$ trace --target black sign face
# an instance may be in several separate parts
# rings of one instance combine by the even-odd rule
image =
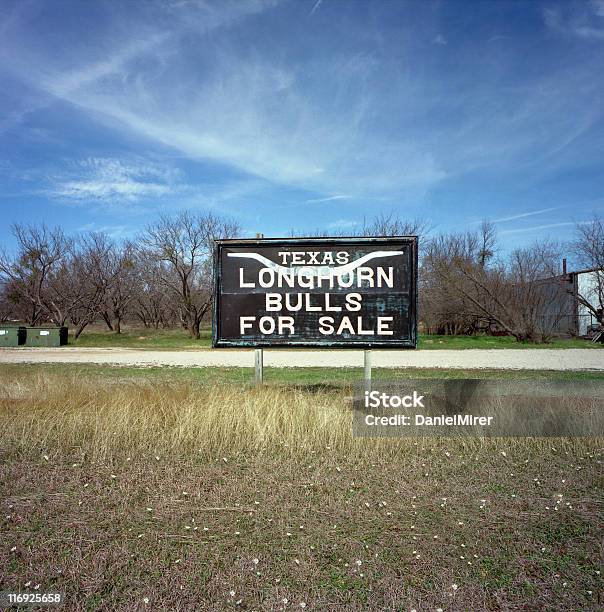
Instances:
[[[216,254],[213,347],[354,347],[358,348],[387,347],[415,348],[417,339],[417,237],[395,237],[391,238],[364,238],[228,240],[216,241]]]

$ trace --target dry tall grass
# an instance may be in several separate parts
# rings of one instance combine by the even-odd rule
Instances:
[[[369,439],[353,437],[350,389],[311,391],[293,387],[271,387],[203,386],[187,383],[157,385],[150,381],[110,381],[95,377],[87,379],[65,375],[33,374],[4,385],[0,405],[1,444],[6,452],[30,455],[42,453],[85,457],[90,460],[104,461],[111,457],[126,455],[138,458],[169,455],[183,458],[216,459],[224,455],[249,454],[283,454],[292,456],[327,450],[345,455],[349,460],[395,456],[424,444],[425,440],[414,438]],[[486,445],[527,445],[525,440],[504,441],[466,438],[454,441],[455,446],[471,449]],[[537,453],[541,442],[532,440],[531,449]],[[582,445],[587,442],[569,442]]]

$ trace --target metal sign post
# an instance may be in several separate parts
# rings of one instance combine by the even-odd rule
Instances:
[[[371,350],[364,350],[364,383],[365,391],[369,392],[371,391],[372,375]]]
[[[257,386],[263,383],[263,349],[258,347],[255,351],[255,372],[254,381]]]

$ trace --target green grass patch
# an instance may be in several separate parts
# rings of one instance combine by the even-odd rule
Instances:
[[[254,368],[222,367],[187,367],[165,366],[141,367],[93,364],[0,364],[0,379],[7,379],[22,374],[46,374],[93,377],[116,380],[151,380],[159,382],[191,382],[204,385],[245,384],[254,384]],[[604,380],[604,372],[600,371],[506,370],[494,369],[470,369],[382,368],[373,368],[372,375],[374,380],[388,380],[425,378],[436,379],[552,380]],[[264,372],[264,385],[311,387],[339,387],[348,386],[363,379],[363,368],[277,368],[265,367]]]
[[[121,334],[117,334],[96,325],[84,330],[76,342],[73,338],[73,333],[70,329],[69,342],[72,346],[98,348],[128,348],[161,350],[190,349],[206,349],[211,347],[211,328],[207,326],[201,330],[201,338],[197,340],[191,339],[185,329],[153,329],[125,326]],[[526,342],[518,342],[512,337],[499,337],[482,335],[468,336],[425,335],[419,335],[418,348],[422,350],[449,349],[459,350],[472,349],[503,349],[548,348],[564,349],[571,348],[583,348],[596,349],[604,347],[604,344],[596,343],[581,339],[555,339],[545,344],[534,344]]]
[[[130,348],[143,349],[147,348],[157,350],[192,349],[209,348],[211,344],[211,330],[207,328],[201,330],[201,340],[195,340],[189,337],[186,331],[182,329],[163,329],[133,328],[126,327],[120,334],[95,327],[89,330],[85,329],[77,340],[74,340],[72,330],[69,335],[69,344],[78,347],[103,348]]]

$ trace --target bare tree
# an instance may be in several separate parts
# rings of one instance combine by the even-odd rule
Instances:
[[[45,313],[45,308],[43,296],[47,285],[49,276],[61,263],[65,258],[69,248],[70,242],[59,228],[49,229],[45,224],[38,227],[15,224],[12,228],[12,233],[17,242],[17,250],[16,255],[13,259],[6,254],[0,255],[0,275],[5,282],[9,282],[13,295],[26,309],[25,319],[29,325],[34,325],[41,321]]]
[[[178,302],[176,292],[167,292],[162,282],[163,278],[169,276],[170,272],[166,263],[147,256],[146,252],[139,249],[136,255],[136,275],[135,296],[132,308],[134,314],[145,327],[152,327],[156,329],[160,327],[172,327],[178,319]]]
[[[112,244],[107,235],[100,233],[91,233],[78,241],[73,255],[71,272],[74,284],[79,287],[81,298],[77,306],[70,312],[70,318],[76,329],[74,336],[76,340],[84,329],[98,317],[105,304],[108,293],[114,281],[114,272],[107,264],[111,257]]]
[[[14,294],[11,288],[11,281],[0,281],[0,322],[6,322],[10,320],[19,318],[18,307],[18,296]]]
[[[604,219],[595,215],[592,220],[586,223],[577,224],[575,241],[572,246],[575,255],[580,265],[587,269],[591,281],[588,285],[590,290],[579,290],[577,298],[580,304],[593,314],[597,321],[602,325],[604,324]]]
[[[367,237],[376,236],[411,236],[416,235],[424,238],[431,230],[431,225],[427,220],[417,219],[405,219],[393,212],[388,213],[381,213],[375,216],[371,221],[363,220],[363,224],[361,228],[356,234]]]
[[[473,269],[479,272],[494,264],[496,249],[496,233],[493,225],[485,220],[477,231],[437,236],[424,243],[424,255],[420,261],[420,318],[427,331],[433,333],[456,334],[471,334],[480,331],[487,331],[493,326],[493,319],[482,310],[478,308],[455,286],[455,272],[460,266],[466,269]]]
[[[349,229],[344,228],[318,229],[311,231],[306,231],[290,230],[289,235],[293,237],[336,237],[359,236],[363,237],[394,236],[410,236],[415,235],[419,236],[424,240],[431,230],[431,226],[428,221],[420,219],[405,219],[393,212],[388,213],[381,213],[377,215],[370,220],[364,218],[362,224],[355,224]]]
[[[162,216],[158,223],[149,226],[142,238],[142,243],[150,256],[167,265],[158,268],[162,285],[169,291],[178,296],[184,324],[192,338],[199,339],[201,321],[210,308],[213,297],[213,244],[215,239],[233,237],[239,232],[239,226],[235,223],[210,214],[199,215],[188,212],[182,212],[173,218]]]
[[[478,232],[438,237],[433,241],[426,258],[426,267],[440,293],[443,303],[451,302],[458,314],[463,313],[465,318],[491,330],[500,330],[513,336],[519,341],[543,342],[550,339],[568,308],[567,289],[556,275],[560,249],[555,243],[536,243],[530,248],[514,250],[505,261],[494,258],[496,247],[493,229],[489,224],[484,224]]]
[[[136,248],[133,242],[128,241],[121,245],[111,242],[107,244],[106,258],[102,261],[102,276],[105,280],[106,284],[105,298],[100,310],[101,316],[111,331],[121,334],[121,326],[124,319],[127,315],[136,295],[137,273]]]

